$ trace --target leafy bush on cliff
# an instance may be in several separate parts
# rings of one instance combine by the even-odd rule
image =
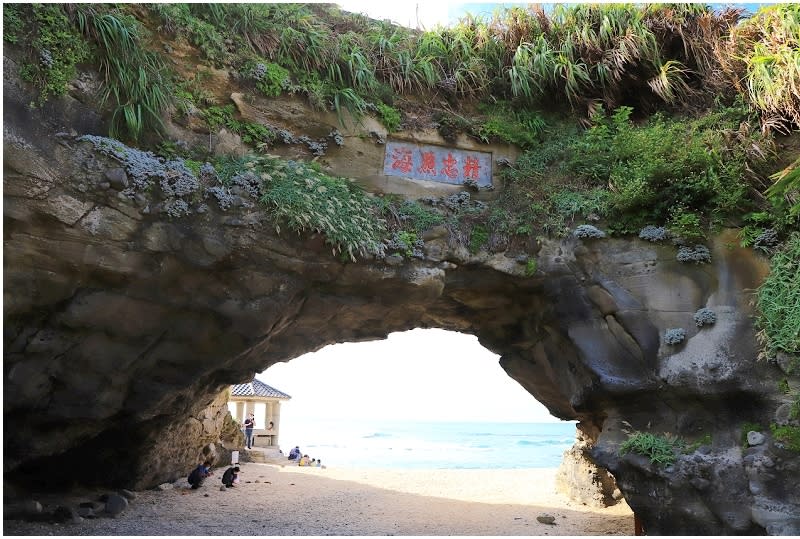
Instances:
[[[254,160],[253,171],[264,180],[264,192],[261,201],[269,207],[278,220],[287,224],[294,231],[311,230],[325,234],[327,242],[333,246],[333,252],[346,254],[354,262],[357,255],[375,253],[385,232],[385,224],[376,218],[372,211],[372,204],[361,188],[352,182],[342,178],[334,178],[321,173],[306,165],[293,161],[284,161],[270,157],[259,157]],[[280,223],[275,227],[280,232]]]
[[[675,462],[677,455],[682,451],[685,446],[685,442],[679,438],[667,434],[660,436],[650,433],[637,431],[629,435],[628,439],[620,445],[619,451],[620,455],[632,452],[645,456],[652,462],[663,467],[669,466]]]
[[[34,83],[39,89],[39,105],[51,97],[64,95],[67,90],[67,84],[77,76],[76,65],[88,59],[90,52],[89,47],[80,34],[69,22],[60,5],[54,4],[27,4],[11,5],[5,4],[3,8],[4,30],[4,41],[25,44],[27,60],[21,65],[20,75],[24,80]]]
[[[770,273],[757,292],[757,305],[760,314],[756,320],[759,339],[763,345],[767,356],[772,357],[780,351],[793,355],[800,355],[800,285],[800,233],[794,233],[787,241],[784,247],[772,257]]]

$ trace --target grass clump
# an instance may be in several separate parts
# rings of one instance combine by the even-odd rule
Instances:
[[[383,103],[378,103],[376,106],[382,122],[389,132],[395,132],[400,128],[401,122],[401,113],[396,109]]]
[[[136,141],[147,130],[159,130],[161,126],[161,113],[169,107],[173,100],[173,90],[166,65],[161,56],[150,50],[145,44],[147,37],[145,28],[131,15],[118,8],[109,8],[101,4],[77,4],[71,7],[74,20],[82,33],[96,45],[96,55],[105,78],[102,103],[112,102],[113,110],[109,134],[116,139],[126,135]]]
[[[665,467],[674,463],[677,457],[685,447],[685,442],[679,438],[667,434],[660,436],[649,433],[637,431],[629,435],[629,439],[622,443],[619,449],[620,456],[632,452],[645,456],[653,463]]]
[[[783,443],[788,450],[800,453],[800,427],[794,426],[779,426],[775,424],[771,424],[771,431],[774,438],[778,441]]]
[[[800,285],[800,233],[794,233],[787,241],[783,249],[776,253],[771,260],[771,271],[757,292],[757,305],[759,313],[755,324],[759,330],[758,336],[767,357],[773,357],[779,351],[792,355],[800,355]]]
[[[385,234],[385,225],[372,214],[372,204],[361,188],[344,179],[327,176],[304,164],[292,161],[285,162],[271,157],[256,158],[253,169],[264,181],[264,191],[261,201],[269,207],[277,219],[296,231],[311,230],[325,234],[334,254],[341,253],[347,255],[353,262],[357,256],[377,252],[381,237]],[[279,223],[275,228],[280,231]]]

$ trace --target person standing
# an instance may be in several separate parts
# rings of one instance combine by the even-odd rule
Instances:
[[[246,444],[247,449],[252,449],[253,437],[254,423],[254,414],[250,413],[244,423],[245,430]]]

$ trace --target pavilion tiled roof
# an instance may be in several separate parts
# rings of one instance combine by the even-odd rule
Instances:
[[[230,395],[241,397],[268,397],[282,399],[290,399],[290,396],[264,383],[257,379],[253,379],[250,383],[238,384],[231,386],[232,391]]]

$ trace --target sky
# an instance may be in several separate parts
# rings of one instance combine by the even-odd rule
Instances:
[[[475,336],[435,329],[416,329],[406,332],[390,334],[386,340],[332,345],[284,363],[275,364],[257,376],[259,380],[293,397],[281,403],[281,423],[314,419],[465,421],[496,422],[556,422],[555,418],[499,366],[499,357],[482,347]]]
[[[509,2],[456,2],[437,0],[429,0],[424,2],[358,0],[336,2],[343,10],[364,13],[375,19],[388,19],[396,23],[412,28],[431,30],[438,24],[444,26],[455,22],[466,13],[488,17],[499,7],[527,6],[529,3]],[[769,5],[774,2],[758,3],[708,3],[715,9],[720,9],[724,6],[729,5],[741,7],[750,12],[755,12],[759,6]],[[577,2],[561,2],[565,3],[579,3]],[[546,6],[553,4],[542,4]]]

